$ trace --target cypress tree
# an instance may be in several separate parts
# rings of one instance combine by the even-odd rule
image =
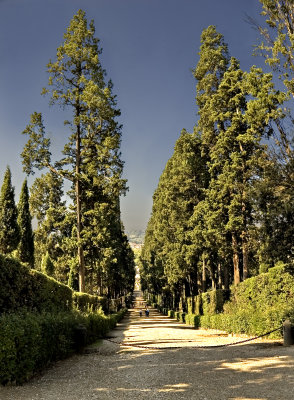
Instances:
[[[84,234],[83,213],[87,211],[87,198],[91,191],[107,187],[108,193],[113,184],[120,195],[125,187],[125,182],[121,179],[122,165],[119,152],[121,129],[115,118],[121,114],[116,105],[116,99],[112,92],[113,86],[111,81],[105,83],[106,71],[101,67],[99,41],[95,36],[95,29],[93,21],[88,24],[84,11],[79,10],[72,20],[64,36],[64,41],[57,50],[56,61],[47,64],[49,76],[48,87],[43,89],[43,94],[50,95],[50,103],[70,108],[73,118],[65,123],[71,127],[69,139],[63,150],[64,157],[56,163],[51,162],[50,141],[46,136],[41,113],[34,113],[31,118],[31,122],[23,132],[30,137],[22,154],[24,169],[26,173],[33,173],[34,168],[47,168],[56,174],[72,182],[72,195],[76,216],[76,237],[73,241],[75,246],[79,264],[79,290],[85,292],[85,247]]]
[[[9,167],[7,167],[2,187],[1,186],[0,207],[0,251],[4,254],[9,254],[17,248],[20,238],[20,234],[19,227],[17,221],[17,208],[15,204],[14,192],[14,188],[11,183],[11,172]]]
[[[54,272],[54,265],[50,257],[48,251],[43,258],[42,261],[41,269],[44,274],[51,276],[53,276]]]
[[[18,204],[18,223],[20,231],[20,241],[18,245],[18,256],[21,261],[26,263],[32,267],[34,266],[34,243],[32,227],[31,220],[32,220],[29,207],[29,195],[27,183],[26,178],[22,186],[19,203]]]

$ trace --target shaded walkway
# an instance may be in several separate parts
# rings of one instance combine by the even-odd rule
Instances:
[[[292,400],[294,391],[294,346],[286,348],[271,341],[252,342],[248,344],[214,349],[192,348],[196,345],[215,344],[239,339],[227,337],[216,331],[195,330],[159,314],[152,309],[149,317],[140,317],[137,309],[131,311],[118,327],[109,334],[110,340],[149,347],[149,349],[133,347],[123,347],[106,340],[99,345],[89,348],[86,354],[78,356],[59,362],[45,373],[22,387],[0,388],[0,400],[48,400],[125,399],[129,400],[140,399],[160,399],[239,400]],[[174,345],[184,347],[180,349],[168,349]]]

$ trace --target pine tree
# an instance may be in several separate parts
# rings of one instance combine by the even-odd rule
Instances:
[[[74,195],[73,201],[76,213],[76,242],[79,264],[79,285],[80,291],[85,291],[85,264],[83,231],[83,212],[87,209],[87,205],[83,204],[89,193],[107,182],[108,189],[114,184],[120,194],[124,190],[125,184],[121,179],[122,167],[119,151],[121,128],[115,120],[121,114],[116,105],[116,100],[112,92],[112,82],[105,83],[106,74],[101,65],[100,60],[101,49],[99,47],[99,40],[94,37],[95,31],[93,20],[88,26],[84,11],[79,10],[72,20],[64,36],[64,42],[57,50],[57,60],[48,64],[49,79],[48,87],[43,90],[43,94],[50,94],[50,104],[58,104],[62,107],[69,107],[72,111],[73,119],[65,122],[71,126],[71,134],[68,141],[63,150],[64,157],[58,162],[52,163],[49,147],[50,143],[46,136],[41,114],[34,113],[31,118],[31,123],[24,131],[30,138],[25,147],[22,155],[25,172],[32,173],[34,168],[48,168],[54,173],[71,181]],[[95,187],[91,187],[94,179]]]
[[[205,160],[209,175],[209,181],[213,182],[218,173],[215,169],[211,168],[211,163],[210,152],[217,140],[217,131],[215,128],[215,120],[216,114],[211,114],[214,112],[211,107],[211,100],[217,91],[224,75],[228,68],[230,58],[227,44],[224,41],[223,35],[216,31],[216,26],[210,26],[203,30],[201,37],[201,44],[199,54],[199,60],[193,72],[197,81],[196,90],[196,102],[198,106],[198,111],[199,119],[197,123],[197,130],[201,136],[202,146],[202,154],[205,155]],[[210,189],[207,186],[206,196],[195,208],[191,223],[193,226],[192,238],[194,243],[198,243],[197,248],[198,259],[200,248],[202,252],[201,258],[202,268],[202,288],[205,289],[208,275],[214,287],[216,280],[215,272],[218,264],[225,263],[225,259],[228,255],[223,253],[220,249],[226,247],[225,243],[227,239],[223,234],[224,230],[224,219],[225,217],[223,204],[221,202],[216,206],[215,198],[218,194],[209,183]],[[228,282],[228,269],[224,265],[224,281]],[[211,260],[215,260],[214,264]]]
[[[34,242],[31,219],[32,220],[29,207],[29,195],[27,183],[27,180],[25,180],[22,187],[21,191],[20,198],[18,205],[18,223],[20,231],[20,241],[18,245],[18,256],[21,261],[27,264],[32,267],[34,266]]]
[[[187,296],[197,293],[197,261],[195,244],[189,235],[191,229],[190,218],[196,205],[203,199],[205,187],[207,183],[207,172],[205,162],[201,154],[201,140],[197,133],[190,134],[183,130],[175,145],[174,153],[167,163],[153,197],[152,215],[148,224],[141,256],[143,269],[142,273],[144,284],[150,290],[159,293],[163,293],[163,287],[173,295],[173,300],[176,304],[184,291]]]
[[[63,199],[63,184],[62,179],[53,173],[51,172],[36,178],[31,188],[30,204],[32,215],[37,219],[37,227],[34,233],[35,255],[35,267],[40,271],[43,257],[48,252],[53,263],[56,264],[56,278],[65,283],[67,282],[67,272],[66,267],[68,258],[72,255],[69,249],[64,247],[65,238],[71,234],[72,228],[74,221],[68,222],[69,214],[65,207],[65,203]]]
[[[254,20],[250,19],[250,21],[260,32],[264,40],[257,48],[257,54],[259,51],[266,57],[266,62],[274,71],[278,72],[279,77],[290,92],[294,97],[294,85],[293,81],[294,67],[294,60],[293,56],[294,46],[294,25],[293,0],[259,0],[263,8],[262,14],[267,18],[266,21],[268,28],[264,28],[258,25]]]
[[[225,73],[217,91],[211,98],[210,107],[210,119],[214,121],[215,127],[214,131],[216,139],[209,152],[211,177],[210,190],[215,192],[214,199],[216,203],[214,209],[224,206],[227,217],[224,227],[226,232],[230,233],[232,240],[232,246],[234,269],[234,282],[238,283],[241,278],[241,264],[243,268],[243,278],[248,278],[248,258],[250,230],[250,226],[254,227],[252,211],[252,188],[254,183],[258,178],[264,166],[264,160],[266,156],[266,148],[262,143],[262,139],[266,139],[272,132],[270,122],[283,116],[279,106],[285,98],[284,94],[274,91],[271,74],[263,74],[261,70],[253,67],[249,73],[244,73],[240,68],[236,59],[232,58],[230,67]],[[242,253],[242,263],[240,259],[240,249]]]
[[[42,264],[41,269],[44,274],[51,276],[54,274],[54,265],[51,259],[50,258],[48,251],[44,256],[42,260]]]
[[[7,167],[2,187],[1,186],[0,209],[0,249],[1,253],[5,254],[9,254],[17,248],[20,238],[20,234],[19,227],[17,221],[17,208],[15,204],[14,193],[14,187],[12,187],[11,178],[11,172],[9,167]]]

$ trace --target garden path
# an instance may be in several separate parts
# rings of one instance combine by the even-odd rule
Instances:
[[[0,400],[107,400],[162,399],[166,400],[183,399],[208,400],[293,400],[294,386],[294,346],[284,348],[279,341],[260,340],[228,347],[199,347],[225,344],[241,340],[216,331],[196,330],[160,314],[155,310],[151,309],[149,317],[139,315],[139,310],[136,308],[131,310],[117,328],[110,332],[108,339],[89,347],[84,354],[74,356],[66,360],[59,361],[41,375],[20,387],[0,387]],[[127,344],[131,346],[123,346],[113,342]]]

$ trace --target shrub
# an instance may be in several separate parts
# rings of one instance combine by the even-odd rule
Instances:
[[[91,311],[96,311],[102,308],[104,312],[105,310],[106,312],[107,305],[106,298],[101,296],[96,296],[85,293],[75,292],[73,292],[73,303],[75,308],[80,311],[85,312]]]
[[[203,315],[210,314],[208,315],[213,315],[213,314],[222,312],[225,301],[228,300],[229,296],[229,292],[225,290],[219,289],[215,290],[213,290],[206,292],[202,294],[202,309]]]
[[[185,320],[186,324],[191,326],[195,328],[198,328],[200,325],[200,316],[195,314],[186,314],[185,316]]]
[[[41,313],[9,314],[0,316],[0,384],[16,383],[20,384],[28,380],[32,375],[46,366],[51,362],[64,358],[80,348],[79,337],[76,333],[79,326],[86,327],[85,344],[89,344],[105,335],[110,329],[114,328],[116,324],[123,316],[126,310],[121,310],[118,314],[114,314],[109,317],[100,312],[83,314],[77,311],[57,313]]]
[[[43,274],[35,270],[30,269],[14,259],[0,255],[0,313],[13,312],[23,308],[33,311],[46,311],[51,312],[55,311],[70,310],[72,307],[72,292],[70,288]]]
[[[15,259],[0,255],[0,313],[15,312],[21,309],[25,309],[29,311],[44,312],[51,312],[68,311],[75,309],[82,311],[96,311],[101,307],[106,312],[107,306],[106,298],[82,293],[74,292],[71,288],[40,272],[29,268]]]
[[[248,279],[236,286],[232,288],[232,292],[231,301],[224,304],[224,313],[212,315],[207,314],[200,317],[200,323],[202,327],[207,328],[226,330],[228,332],[241,333],[249,335],[261,335],[281,326],[284,320],[287,319],[294,321],[294,278],[292,274],[287,271],[291,271],[291,265],[280,264],[268,270],[268,272]],[[270,334],[269,337],[276,338],[281,336],[281,330]]]
[[[178,321],[186,323],[185,322],[185,315],[187,314],[182,312],[178,311],[180,312],[175,312],[174,315],[175,315],[174,318],[176,318]]]
[[[168,313],[167,314],[169,318],[175,318],[175,311],[173,310],[168,310]]]

